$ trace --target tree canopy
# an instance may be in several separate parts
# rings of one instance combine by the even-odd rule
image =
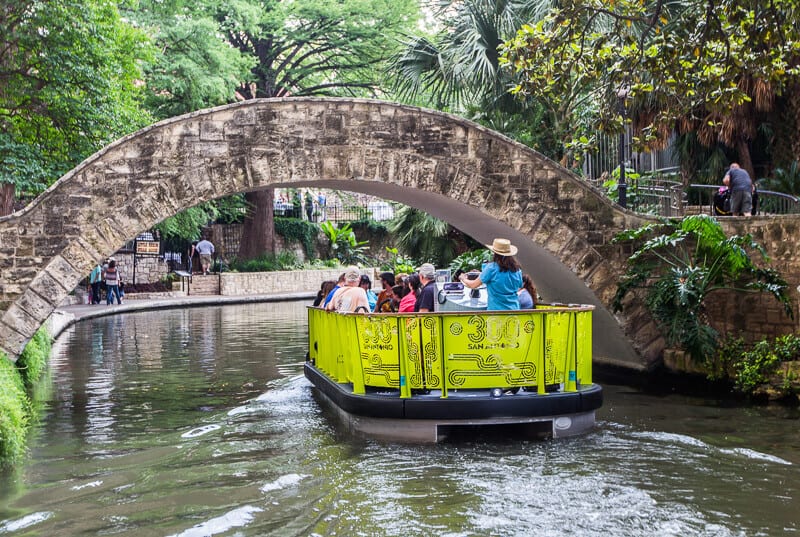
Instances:
[[[210,11],[215,2],[172,0],[129,0],[121,8],[125,16],[149,35],[159,52],[144,66],[145,94],[144,106],[158,119],[172,117],[197,110],[229,103],[235,101],[235,88],[250,77],[249,73],[256,63],[255,59],[235,48],[224,39],[218,22]]]
[[[635,142],[639,149],[662,148],[673,132],[697,131],[699,141],[707,145],[720,141],[738,150],[741,159],[750,159],[746,141],[753,139],[758,122],[755,113],[768,111],[778,97],[797,91],[800,63],[800,7],[797,0],[777,0],[766,2],[755,0],[578,0],[560,5],[537,23],[525,25],[504,45],[502,62],[521,78],[513,91],[521,96],[540,95],[557,102],[587,94],[600,106],[591,127],[617,133],[623,127],[619,96],[632,109],[636,133]]]
[[[0,49],[0,184],[13,185],[4,192],[13,196],[14,191],[38,193],[82,160],[106,144],[149,123],[150,116],[140,108],[141,82],[140,62],[152,56],[147,36],[121,19],[115,2],[108,0],[21,0],[14,3],[4,3],[0,20],[0,33],[3,37],[3,45]]]

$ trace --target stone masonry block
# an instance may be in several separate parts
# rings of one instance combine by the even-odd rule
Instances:
[[[26,336],[14,329],[3,321],[0,321],[0,351],[3,351],[14,363],[18,359],[19,355],[33,334]]]
[[[20,308],[32,318],[42,321],[48,318],[52,311],[58,304],[58,303],[41,296],[31,290],[21,296],[17,302]]]

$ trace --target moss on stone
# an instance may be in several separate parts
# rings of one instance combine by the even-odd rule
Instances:
[[[10,361],[5,354],[0,353],[0,466],[8,466],[19,460],[26,453],[26,442],[33,413],[33,406],[28,394],[44,371],[51,348],[51,339],[44,328],[40,328],[25,348],[16,364]]]

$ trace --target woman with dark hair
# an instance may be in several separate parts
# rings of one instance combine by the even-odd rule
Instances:
[[[487,302],[487,310],[516,310],[520,308],[517,292],[522,286],[522,274],[519,264],[514,257],[518,250],[508,239],[496,238],[491,245],[485,245],[494,253],[493,261],[487,264],[477,279],[469,279],[465,273],[458,278],[466,287],[474,289],[486,284],[488,297]]]
[[[337,282],[332,280],[328,280],[322,282],[320,289],[317,294],[312,305],[315,307],[321,307],[323,302],[325,298],[335,286],[336,286]]]
[[[401,300],[398,312],[414,312],[414,309],[419,292],[421,282],[417,273],[412,273],[404,281],[404,286],[406,289],[405,294]]]
[[[367,295],[367,299],[369,304],[370,312],[374,311],[377,305],[378,296],[372,290],[372,283],[370,278],[366,275],[361,275],[359,283],[359,286],[363,288]]]
[[[537,302],[537,291],[535,286],[532,281],[531,277],[527,274],[523,274],[522,279],[522,286],[518,291],[518,298],[520,306],[520,309],[534,309]]]

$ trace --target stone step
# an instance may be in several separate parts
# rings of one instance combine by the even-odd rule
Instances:
[[[189,286],[189,295],[220,295],[219,278],[216,274],[210,274],[208,275],[194,275]]]

